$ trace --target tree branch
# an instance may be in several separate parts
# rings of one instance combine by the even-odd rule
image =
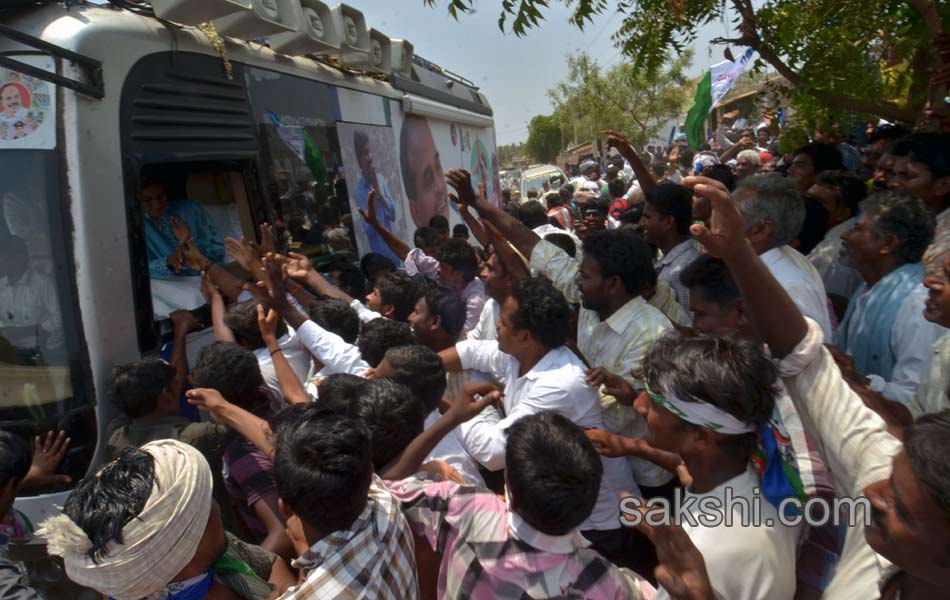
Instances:
[[[756,50],[762,59],[769,64],[792,85],[804,89],[811,95],[830,107],[850,110],[878,115],[893,120],[912,122],[916,119],[916,111],[912,108],[902,108],[891,102],[876,103],[815,88],[801,75],[784,62],[772,48],[763,42],[757,31],[754,8],[749,0],[732,0],[733,5],[740,15],[743,21],[740,27],[747,44]],[[927,0],[911,0],[915,2],[927,2]]]

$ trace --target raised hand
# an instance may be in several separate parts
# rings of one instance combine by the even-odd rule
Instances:
[[[716,596],[713,591],[702,555],[680,525],[649,525],[644,518],[636,527],[651,540],[656,548],[659,564],[654,572],[658,583],[670,596],[673,600],[714,600]]]
[[[219,291],[211,281],[209,276],[206,273],[201,275],[200,288],[201,293],[207,304],[210,305],[218,299],[223,299]]]
[[[378,194],[375,187],[371,187],[368,194],[367,209],[358,208],[358,211],[365,221],[371,225],[378,224],[376,213],[376,202]]]
[[[476,206],[477,198],[473,187],[470,173],[463,169],[452,169],[445,174],[449,185],[457,192],[457,198],[455,201],[460,205]]]
[[[615,148],[621,156],[628,159],[629,155],[638,155],[632,145],[624,134],[611,130],[602,130],[601,135],[607,136],[607,144],[608,148]]]
[[[189,241],[180,244],[183,257],[183,261],[185,266],[195,271],[200,271],[204,270],[205,265],[212,263],[203,254],[193,241]]]
[[[186,310],[177,310],[171,313],[170,318],[172,323],[173,331],[176,335],[183,335],[198,328],[198,325],[192,313]]]
[[[198,409],[209,413],[215,421],[224,422],[224,413],[231,405],[217,390],[205,388],[194,388],[186,392],[186,396],[188,403],[198,408]]]
[[[615,397],[620,404],[628,406],[632,406],[637,394],[633,387],[621,376],[613,373],[601,367],[596,367],[586,371],[586,382],[593,387],[597,387],[604,386],[604,392],[609,395]]]
[[[745,227],[742,213],[726,187],[721,182],[705,177],[694,176],[683,179],[683,185],[709,201],[712,207],[712,214],[709,227],[702,224],[695,224],[690,227],[690,232],[704,246],[707,253],[718,258],[726,258],[743,248],[748,242],[745,237]]]
[[[279,320],[278,313],[273,309],[269,309],[265,312],[264,306],[258,303],[257,308],[257,317],[258,325],[263,339],[266,345],[276,344],[277,338],[277,331]]]
[[[600,455],[613,458],[627,456],[631,454],[624,437],[599,429],[588,429],[583,432],[592,443],[597,451]]]
[[[226,252],[230,256],[246,271],[253,273],[260,260],[260,253],[256,246],[242,237],[240,240],[228,237],[224,241]]]
[[[314,270],[311,262],[308,257],[295,253],[289,253],[285,262],[287,275],[296,280],[304,280]]]
[[[34,436],[34,451],[31,466],[21,485],[28,487],[38,487],[55,484],[67,484],[72,481],[68,475],[56,473],[67,451],[71,441],[63,430],[56,433],[50,431],[44,436]]]
[[[266,223],[261,223],[259,229],[261,242],[259,247],[262,255],[264,255],[277,252],[276,243],[276,238],[272,224]]]
[[[445,414],[451,418],[457,423],[463,423],[475,417],[491,404],[501,399],[503,395],[495,386],[486,382],[466,382],[459,393],[450,400],[450,405]]]
[[[281,306],[287,303],[286,294],[286,289],[284,285],[284,257],[274,254],[268,254],[262,259],[263,265],[262,279],[258,282],[258,286],[268,291],[269,298],[270,302],[276,306]]]
[[[182,219],[176,216],[171,216],[169,220],[171,225],[172,233],[176,240],[180,243],[185,243],[191,241],[191,234],[189,225]]]

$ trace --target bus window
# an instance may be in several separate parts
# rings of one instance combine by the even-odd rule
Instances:
[[[83,476],[95,447],[96,431],[91,399],[81,385],[78,370],[84,366],[84,348],[78,337],[78,317],[72,284],[74,272],[67,244],[70,238],[62,221],[64,211],[61,205],[57,154],[51,151],[8,150],[0,152],[0,307],[0,427],[18,432],[26,438],[48,430],[65,429],[74,442],[64,468],[75,478]]]
[[[349,202],[344,195],[341,203],[335,198],[334,175],[341,165],[340,152],[335,123],[339,120],[339,106],[335,88],[326,84],[246,66],[245,81],[262,151],[264,188],[274,214],[272,222],[281,244],[293,251],[312,256],[326,251],[327,233],[334,229],[342,229],[340,208]]]
[[[164,321],[176,310],[197,310],[206,304],[200,290],[200,276],[196,266],[190,264],[184,252],[185,246],[194,244],[204,258],[226,267],[242,279],[248,277],[225,251],[224,239],[246,237],[254,240],[253,220],[249,211],[243,173],[234,167],[194,163],[168,165],[153,165],[141,173],[137,200],[143,216],[154,321]]]

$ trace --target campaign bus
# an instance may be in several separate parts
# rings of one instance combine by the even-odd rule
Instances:
[[[170,339],[169,313],[174,309],[203,310],[197,278],[157,272],[148,260],[148,239],[140,190],[143,181],[162,182],[169,200],[186,199],[200,204],[219,237],[257,239],[260,223],[272,223],[284,246],[312,256],[324,248],[312,233],[323,225],[327,214],[351,213],[359,254],[375,250],[377,243],[359,215],[373,181],[386,213],[383,224],[411,246],[414,231],[439,213],[454,224],[462,221],[447,197],[444,169],[467,168],[492,201],[500,203],[500,184],[491,105],[472,82],[414,54],[409,41],[389,38],[367,25],[362,13],[346,5],[329,7],[315,0],[191,0],[115,1],[102,5],[12,0],[0,7],[0,240],[0,426],[29,437],[38,432],[65,430],[73,442],[61,469],[76,481],[102,463],[107,424],[117,413],[107,391],[113,365],[159,354]],[[18,498],[15,507],[33,526],[63,503],[70,489],[65,486]],[[210,326],[188,336],[189,359],[212,340]],[[242,277],[248,276],[224,257],[225,267]]]

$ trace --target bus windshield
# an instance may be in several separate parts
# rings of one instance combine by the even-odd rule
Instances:
[[[75,478],[83,476],[95,445],[96,432],[91,400],[76,382],[82,348],[77,340],[75,323],[70,322],[74,302],[70,300],[72,271],[65,246],[68,241],[62,221],[64,211],[61,205],[57,155],[55,151],[35,150],[0,150],[0,427],[17,432],[26,438],[50,430],[64,429],[73,441],[73,447],[63,467]]]

